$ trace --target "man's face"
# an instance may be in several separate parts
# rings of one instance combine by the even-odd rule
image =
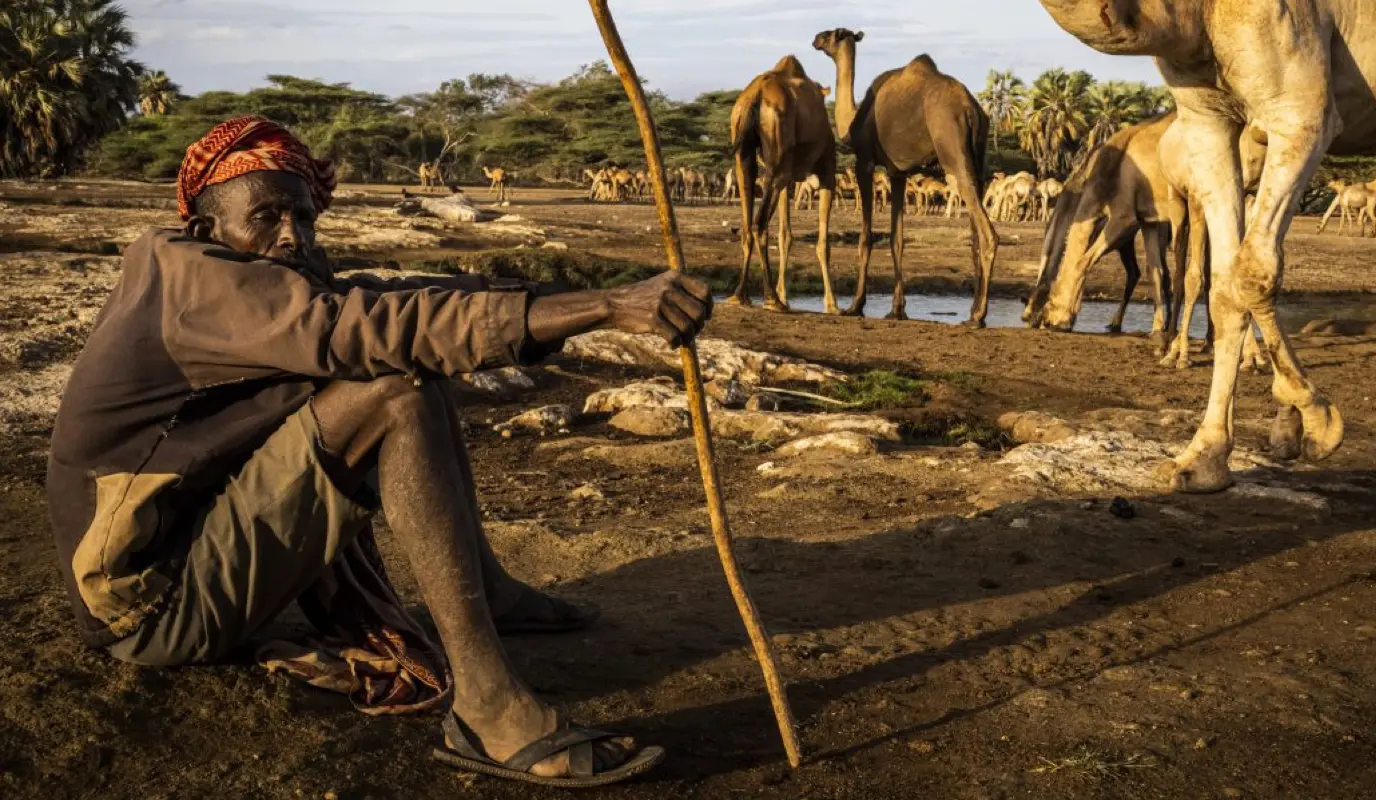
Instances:
[[[308,183],[295,174],[277,171],[259,171],[249,173],[206,189],[198,200],[204,199],[187,227],[199,238],[209,237],[241,252],[267,257],[289,263],[304,264],[310,259],[315,246],[315,222],[317,215]]]

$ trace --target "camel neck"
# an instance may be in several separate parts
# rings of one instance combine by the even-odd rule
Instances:
[[[1196,60],[1207,46],[1207,38],[1204,32],[1204,7],[1207,0],[1181,0],[1171,3],[1160,0],[1041,0],[1043,6],[1062,28],[1093,48],[1102,52],[1121,55],[1147,55],[1182,61]]]
[[[855,45],[847,40],[840,48],[835,58],[837,70],[835,119],[837,136],[843,141],[849,138],[851,127],[857,113],[854,90],[855,62]]]

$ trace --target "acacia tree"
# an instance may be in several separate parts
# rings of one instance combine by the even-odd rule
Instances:
[[[71,170],[89,145],[118,128],[137,104],[141,65],[127,56],[134,43],[124,11],[108,0],[10,0],[0,7],[0,175],[54,174]]]

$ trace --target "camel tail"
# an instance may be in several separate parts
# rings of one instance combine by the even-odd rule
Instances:
[[[743,152],[752,153],[758,149],[760,143],[759,136],[759,122],[761,93],[755,88],[749,97],[742,97],[733,111],[731,122],[731,155],[734,156]]]

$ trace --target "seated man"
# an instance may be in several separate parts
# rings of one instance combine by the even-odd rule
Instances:
[[[317,682],[350,691],[356,703],[374,710],[412,710],[451,701],[440,759],[465,769],[555,785],[595,785],[623,779],[657,764],[664,751],[566,723],[515,675],[497,635],[504,630],[564,629],[588,623],[589,615],[526,586],[505,573],[485,539],[449,377],[469,371],[535,361],[561,348],[564,337],[601,327],[660,334],[675,345],[694,337],[711,313],[710,293],[699,281],[672,273],[619,289],[549,294],[531,285],[491,287],[480,276],[386,281],[373,277],[336,278],[315,243],[315,219],[330,203],[334,174],[288,132],[262,117],[227,121],[187,150],[177,191],[185,230],[152,230],[126,249],[123,272],[71,374],[54,431],[48,481],[55,538],[84,640],[126,661],[151,665],[200,664],[224,658],[295,600],[322,634],[322,653],[297,652],[280,663],[303,665],[353,664],[343,688],[318,669]],[[381,507],[407,556],[444,647],[441,655],[402,610],[372,547],[369,519]]]

